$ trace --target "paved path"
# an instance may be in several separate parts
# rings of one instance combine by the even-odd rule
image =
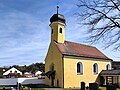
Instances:
[[[57,88],[43,88],[46,90],[81,90],[79,89],[69,89]]]

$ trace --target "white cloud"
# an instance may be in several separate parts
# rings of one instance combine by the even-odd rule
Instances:
[[[49,41],[49,30],[46,29],[49,29],[47,24],[46,23],[48,22],[42,22],[38,19],[26,13],[18,11],[14,10],[16,11],[9,12],[5,12],[4,17],[5,18],[0,18],[0,51],[1,49],[0,55],[0,59],[3,63],[3,65],[24,64],[29,64],[33,62],[34,61],[43,61],[45,55],[47,50],[46,47],[48,47]],[[23,63],[26,62],[28,63]],[[11,62],[12,60],[12,64]]]
[[[31,2],[32,0],[30,2],[32,6],[28,6],[20,7],[24,10],[20,10],[18,5],[18,7],[17,8],[12,6],[11,7],[0,3],[0,47],[0,61],[2,62],[1,66],[14,65],[12,64],[26,65],[37,62],[44,61],[49,45],[50,41],[50,35],[49,18],[55,13],[56,9],[55,10],[56,4],[54,3],[48,3],[48,1],[43,3],[43,5],[40,4],[34,1],[33,5]],[[66,40],[75,42],[84,43],[84,41],[87,36],[85,33],[86,32],[86,28],[79,26],[79,20],[78,22],[77,17],[74,16],[75,11],[76,13],[76,8],[74,8],[75,4],[76,3],[72,3],[74,0],[69,3],[65,3],[63,2],[60,7],[60,13],[62,13],[65,17],[67,22],[66,31]],[[103,49],[103,52],[107,53],[109,56],[110,54],[106,52]],[[70,1],[66,1],[64,2],[68,2]],[[100,48],[99,45],[98,48]]]

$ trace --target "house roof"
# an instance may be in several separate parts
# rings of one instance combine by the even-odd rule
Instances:
[[[120,69],[120,61],[112,61],[112,68],[116,69]]]
[[[120,61],[113,61],[112,64],[112,66],[115,66],[120,67]]]
[[[120,70],[102,70],[100,74],[101,75],[120,75]]]
[[[77,56],[90,58],[101,59],[108,60],[112,60],[106,56],[100,51],[95,47],[81,44],[67,41],[63,42],[65,43],[56,43],[57,46],[60,51],[63,55],[73,56]]]
[[[16,70],[18,74],[19,72],[21,76],[22,74],[23,73],[14,67],[11,68],[3,73],[3,75],[8,75],[10,73],[15,73]]]

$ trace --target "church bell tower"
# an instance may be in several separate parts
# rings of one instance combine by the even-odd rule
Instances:
[[[64,43],[65,37],[65,27],[66,23],[65,25],[65,20],[64,16],[58,13],[58,8],[59,8],[57,5],[57,14],[54,14],[50,19],[51,35],[51,42],[54,41],[56,41],[58,43]]]

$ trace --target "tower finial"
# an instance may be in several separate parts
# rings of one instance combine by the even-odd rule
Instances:
[[[58,13],[59,6],[57,4],[57,15]]]

